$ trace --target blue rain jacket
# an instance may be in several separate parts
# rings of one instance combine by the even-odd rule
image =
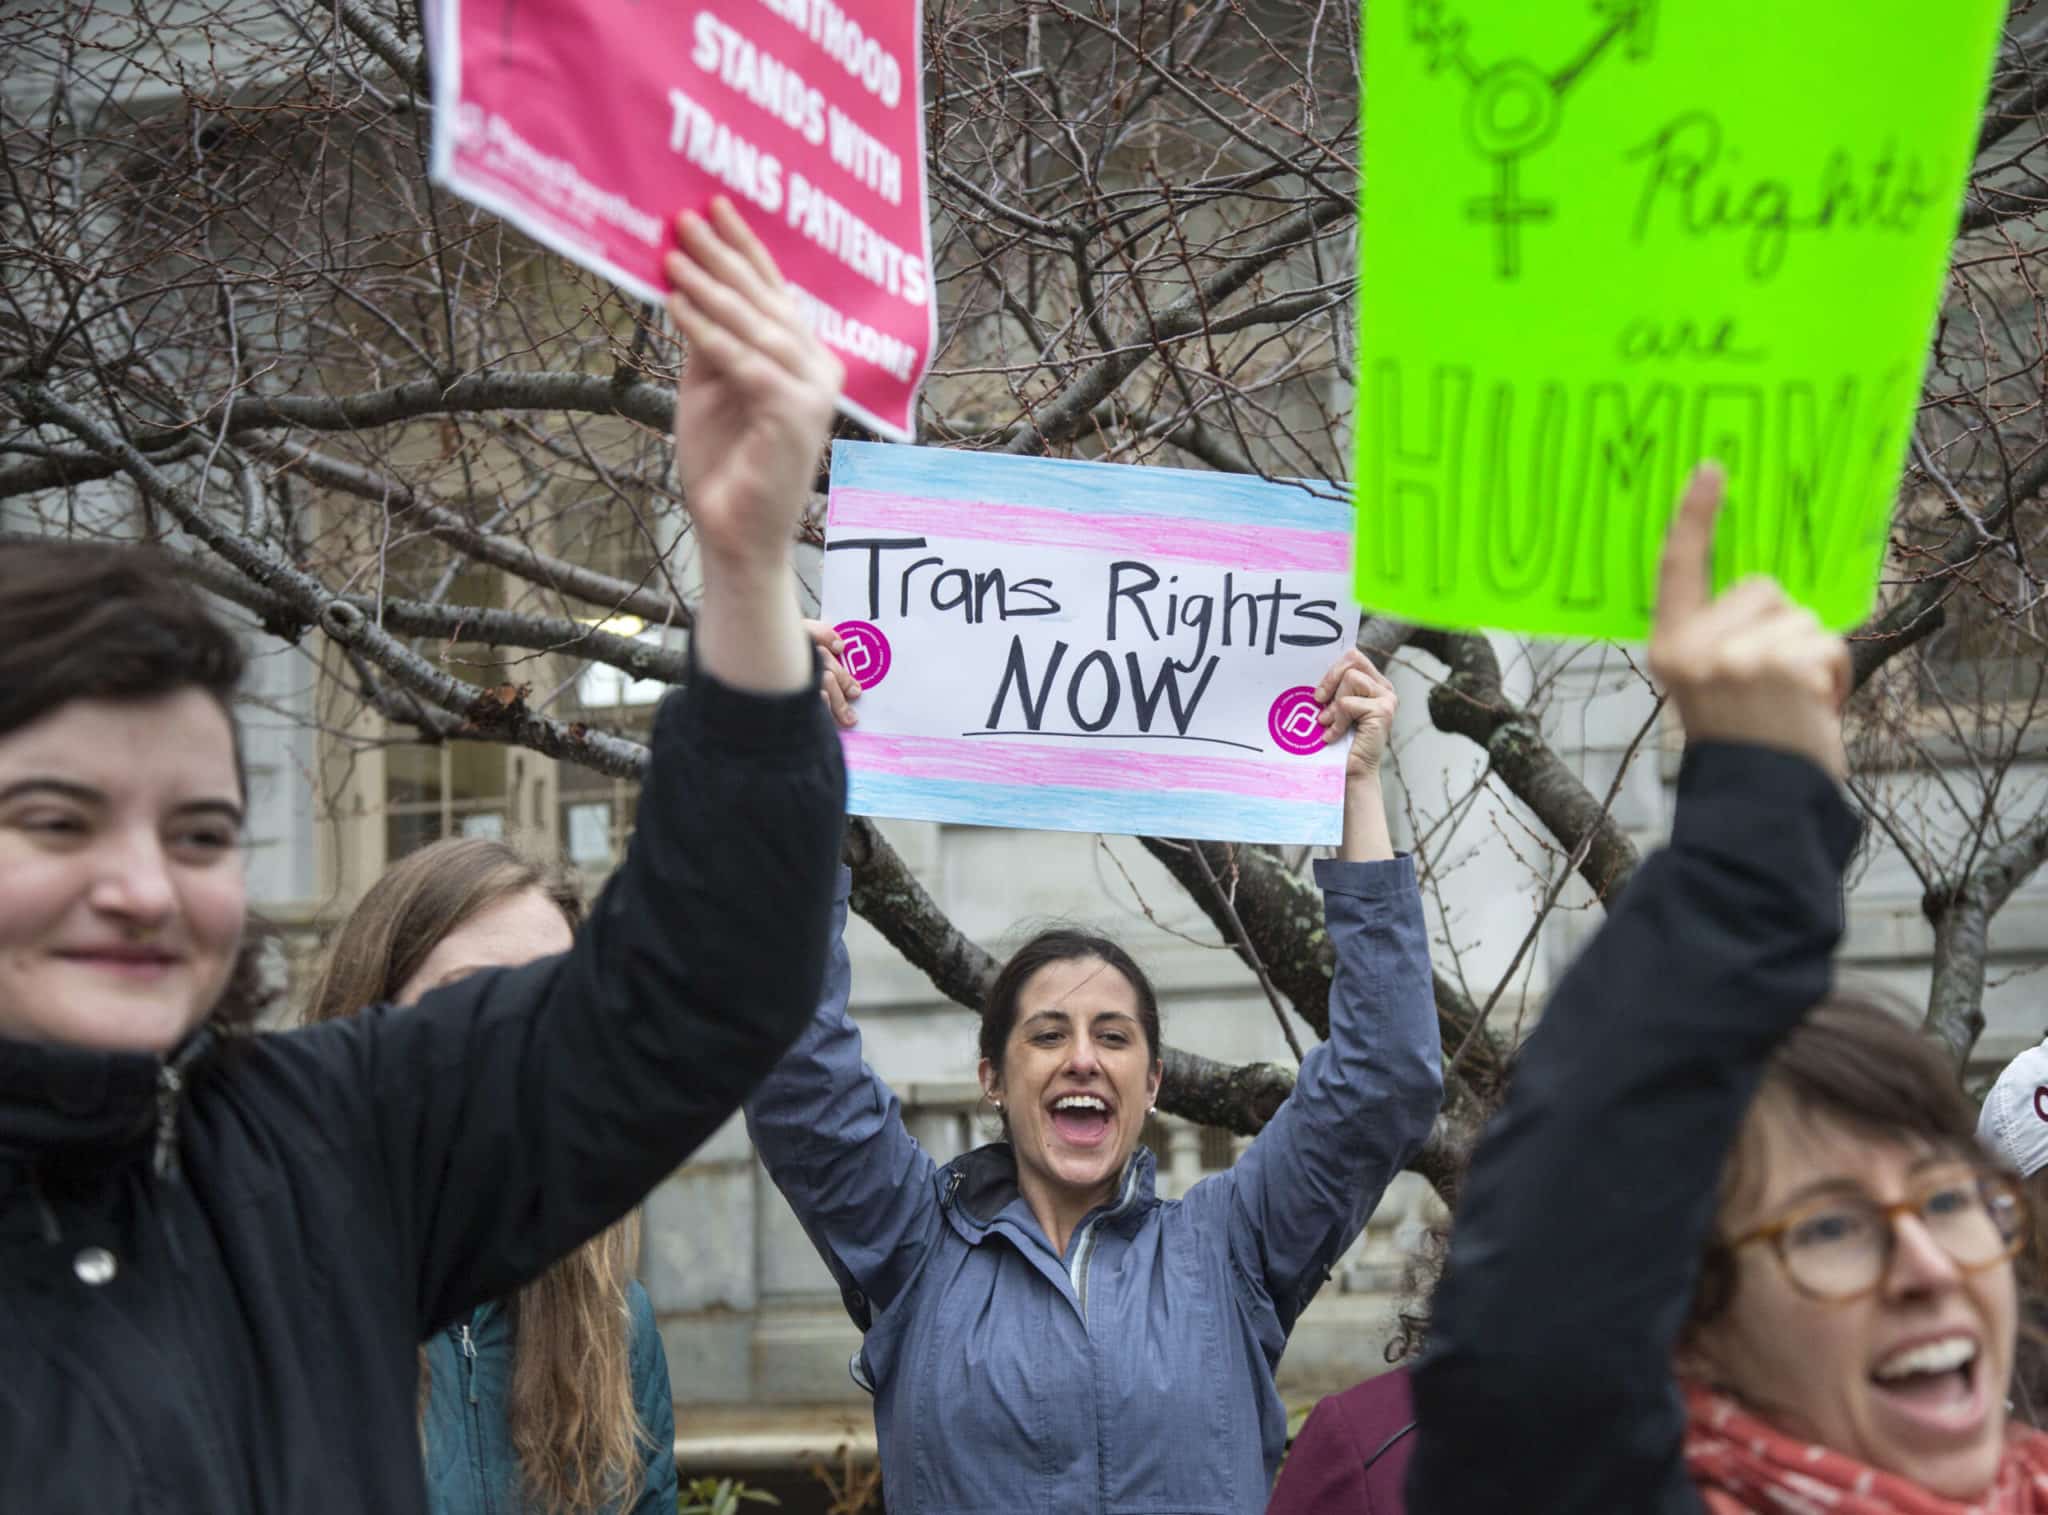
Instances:
[[[486,1303],[463,1322],[436,1333],[425,1343],[431,1378],[425,1426],[425,1459],[430,1515],[530,1515],[520,1473],[508,1435],[505,1408],[512,1370],[513,1336],[508,1312],[496,1303]],[[649,1299],[639,1282],[628,1282],[631,1323],[630,1365],[640,1422],[653,1444],[645,1453],[644,1478],[634,1497],[615,1506],[620,1515],[674,1515],[679,1502],[672,1395],[665,1354]]]
[[[1336,956],[1328,1039],[1305,1057],[1295,1091],[1236,1164],[1170,1201],[1155,1196],[1153,1155],[1140,1146],[1114,1199],[1077,1227],[1064,1256],[1054,1249],[1019,1193],[1011,1149],[998,1142],[939,1167],[906,1131],[894,1093],[863,1062],[858,1032],[845,1013],[851,972],[843,942],[835,944],[817,1017],[746,1106],[749,1130],[764,1162],[830,1268],[864,1337],[853,1371],[872,1393],[890,1515],[1253,1515],[1262,1510],[1285,1443],[1285,1411],[1272,1377],[1294,1323],[1400,1169],[1426,1138],[1442,1100],[1439,1037],[1422,909],[1411,858],[1315,865]],[[848,879],[842,875],[836,910],[843,929]]]

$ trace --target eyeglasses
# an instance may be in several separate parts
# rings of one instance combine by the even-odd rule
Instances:
[[[1756,1242],[1769,1242],[1792,1285],[1807,1296],[1826,1302],[1847,1302],[1876,1292],[1889,1269],[1897,1246],[1897,1221],[1911,1215],[1956,1266],[1965,1273],[1983,1271],[2015,1256],[2024,1242],[2026,1202],[2018,1182],[2004,1175],[1963,1168],[1943,1169],[1924,1177],[1901,1202],[1886,1205],[1858,1195],[1837,1195],[1815,1200],[1778,1219],[1744,1233],[1727,1244],[1731,1251]]]

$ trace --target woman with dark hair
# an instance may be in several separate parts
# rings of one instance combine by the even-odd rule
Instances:
[[[749,1129],[767,1167],[831,1270],[864,1337],[853,1372],[874,1395],[886,1500],[892,1515],[995,1510],[1249,1512],[1262,1510],[1286,1429],[1272,1374],[1295,1322],[1397,1172],[1426,1137],[1441,1100],[1438,1035],[1421,903],[1410,858],[1393,854],[1378,772],[1395,698],[1391,684],[1354,650],[1333,666],[1317,689],[1330,741],[1350,738],[1341,857],[1316,864],[1335,958],[1328,1039],[1305,1057],[1293,1092],[1237,1164],[1168,1202],[1153,1194],[1154,1159],[1138,1140],[1163,1078],[1157,998],[1145,973],[1116,943],[1088,932],[1050,931],[1026,943],[999,971],[983,1004],[978,1077],[1005,1136],[940,1167],[908,1135],[892,1092],[862,1061],[859,1034],[845,1013],[850,973],[843,941],[832,955],[825,999],[809,1030],[747,1105]]]
[[[1407,1486],[1409,1510],[1467,1515],[1682,1515],[1811,1512],[1839,1515],[2027,1515],[2048,1510],[2048,1437],[2009,1425],[2005,1400],[2016,1338],[2013,1257],[2024,1231],[2019,1183],[1976,1146],[1973,1111],[1941,1057],[1897,1017],[1830,991],[1830,956],[1843,928],[1842,877],[1859,829],[1840,789],[1847,769],[1839,712],[1850,679],[1846,647],[1767,580],[1747,580],[1712,598],[1706,584],[1722,478],[1711,466],[1694,474],[1667,537],[1650,658],[1688,736],[1671,845],[1642,863],[1597,936],[1559,983],[1466,1180],[1415,1390],[1419,1426]]]
[[[115,547],[0,546],[0,1508],[12,1512],[422,1512],[417,1344],[483,1302],[508,1295],[618,1220],[727,1117],[803,1026],[818,996],[844,792],[840,759],[794,599],[791,540],[829,424],[839,375],[757,243],[722,203],[711,224],[684,216],[671,310],[691,349],[677,392],[678,471],[704,571],[688,685],[658,712],[632,848],[570,949],[519,969],[478,972],[427,992],[419,1002],[268,1036],[225,1037],[212,1028],[243,934],[242,775],[231,699],[242,667],[236,640],[158,560]]]
[[[672,1394],[665,1354],[648,1296],[632,1275],[638,1251],[638,1216],[630,1215],[558,1261],[507,1299],[484,1302],[422,1346],[419,1365],[430,1515],[531,1511],[535,1515],[673,1515],[678,1502]],[[309,1024],[345,1017],[373,1004],[413,1005],[430,991],[487,968],[512,968],[569,949],[584,915],[580,891],[567,870],[544,867],[502,840],[451,837],[413,852],[379,877],[335,935],[304,1017]]]

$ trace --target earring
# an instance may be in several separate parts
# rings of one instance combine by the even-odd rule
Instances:
[[[991,1099],[992,1106],[998,1113],[1003,1109],[1002,1101],[998,1099]]]
[[[1157,1110],[1157,1105],[1154,1103],[1148,1107],[1148,1114],[1156,1114]]]

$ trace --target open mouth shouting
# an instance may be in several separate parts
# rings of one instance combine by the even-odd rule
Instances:
[[[1983,1420],[1987,1402],[1979,1380],[1980,1344],[1969,1332],[1954,1331],[1894,1348],[1879,1359],[1869,1376],[1877,1400],[1890,1416],[1921,1437],[1945,1437],[1974,1432]]]
[[[1061,1142],[1071,1146],[1091,1149],[1098,1147],[1109,1137],[1113,1124],[1111,1107],[1103,1097],[1091,1093],[1067,1093],[1055,1097],[1048,1106],[1051,1127]]]

